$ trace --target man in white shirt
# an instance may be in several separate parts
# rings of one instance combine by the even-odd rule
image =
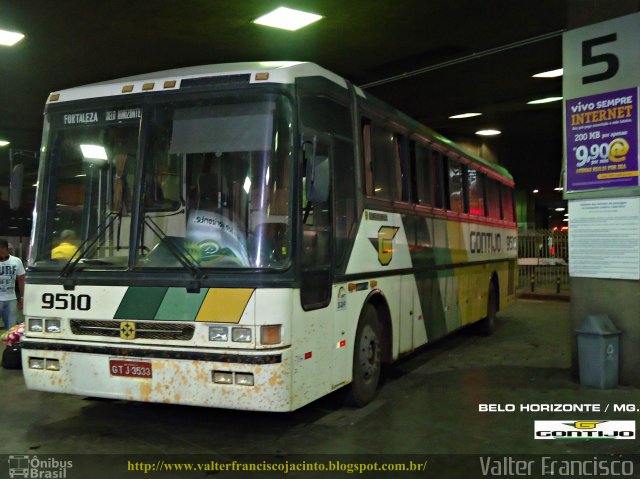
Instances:
[[[9,249],[8,242],[4,239],[0,239],[0,313],[5,329],[9,329],[17,323],[18,309],[22,310],[23,304],[25,270],[21,260],[18,258],[9,254]],[[18,285],[19,295],[17,299],[15,290],[16,280]]]

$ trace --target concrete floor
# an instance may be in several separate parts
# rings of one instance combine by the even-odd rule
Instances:
[[[364,409],[341,408],[332,396],[319,400],[295,412],[284,414],[258,413],[117,401],[99,401],[78,397],[29,391],[25,389],[20,371],[0,370],[0,381],[3,385],[0,436],[0,454],[167,454],[335,454],[594,454],[639,453],[636,440],[608,441],[546,441],[533,439],[534,420],[635,419],[638,413],[612,413],[613,404],[640,404],[640,390],[622,387],[612,390],[598,390],[580,386],[571,378],[569,347],[569,303],[520,299],[500,313],[496,333],[490,337],[475,336],[471,331],[462,331],[404,358],[393,367],[376,399]],[[598,403],[611,409],[606,413],[479,413],[479,403],[563,403]]]

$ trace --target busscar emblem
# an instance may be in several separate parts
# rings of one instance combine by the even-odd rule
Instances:
[[[135,339],[136,335],[136,330],[135,323],[127,321],[120,323],[120,339],[131,340]]]

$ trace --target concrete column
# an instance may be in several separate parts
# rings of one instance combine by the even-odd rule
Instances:
[[[576,329],[587,315],[600,313],[608,315],[619,329],[623,331],[621,338],[620,375],[620,383],[624,385],[640,386],[640,281],[632,280],[587,278],[583,277],[571,277],[571,306],[570,310],[572,330]],[[640,11],[640,0],[568,0],[568,27],[572,29],[598,23],[607,20]],[[577,341],[574,334],[572,344],[572,359],[573,371],[577,379],[578,370]],[[640,85],[640,78],[629,78],[629,86]]]

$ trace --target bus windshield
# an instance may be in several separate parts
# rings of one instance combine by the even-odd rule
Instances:
[[[290,218],[291,108],[284,96],[264,95],[154,102],[149,104],[94,108],[88,107],[70,112],[51,112],[46,115],[43,168],[39,188],[38,212],[30,261],[34,267],[67,271],[71,265],[75,269],[206,268],[261,268],[280,269],[288,267],[291,235]]]

